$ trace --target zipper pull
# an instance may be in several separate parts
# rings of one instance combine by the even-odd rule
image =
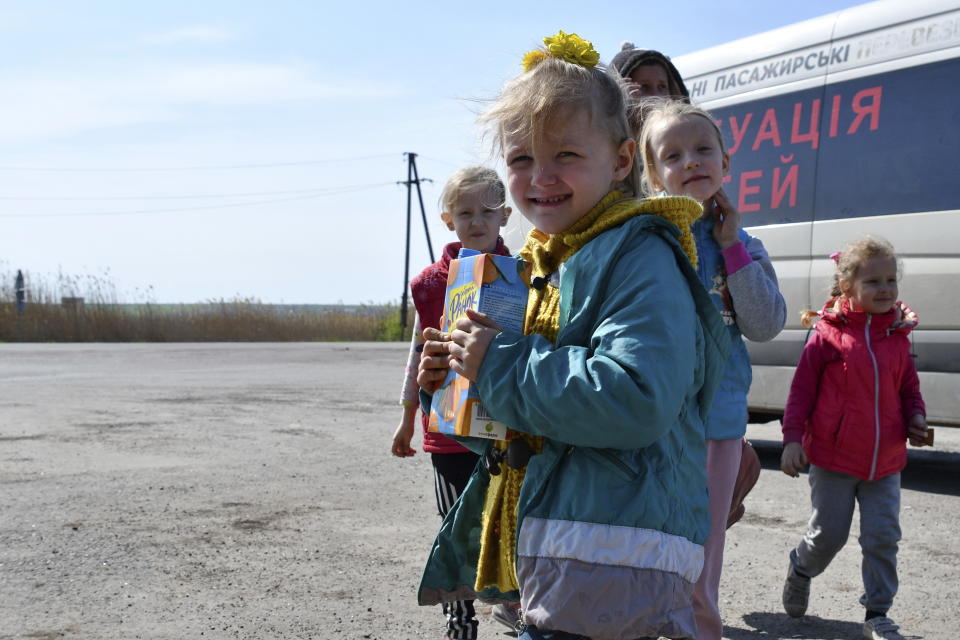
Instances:
[[[514,626],[516,633],[518,637],[524,633],[527,629],[527,625],[523,621],[523,610],[519,608],[516,612],[517,618]]]
[[[490,475],[499,475],[501,472],[500,464],[504,457],[506,452],[491,445],[483,457],[483,462],[487,470]]]

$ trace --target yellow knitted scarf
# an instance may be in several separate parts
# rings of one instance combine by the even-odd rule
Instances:
[[[626,199],[620,191],[611,191],[590,211],[563,233],[549,235],[535,229],[531,231],[520,254],[532,267],[532,277],[546,277],[558,270],[561,264],[599,234],[622,224],[630,218],[643,214],[658,215],[674,223],[681,231],[680,244],[692,263],[696,265],[696,247],[689,227],[703,211],[698,203],[687,197],[669,197],[644,200]],[[526,468],[514,469],[502,463],[500,475],[491,475],[485,498],[482,517],[481,544],[475,588],[478,592],[493,587],[503,593],[519,589],[515,565],[517,503]],[[559,329],[559,290],[551,285],[538,289],[530,288],[525,319],[524,334],[539,334],[555,343]],[[496,441],[492,446],[505,451],[510,440],[520,438],[526,440],[536,455],[542,450],[544,438],[508,429],[506,441]]]

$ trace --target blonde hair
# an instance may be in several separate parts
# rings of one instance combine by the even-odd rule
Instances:
[[[484,206],[493,209],[505,206],[506,200],[505,186],[496,172],[492,169],[478,165],[465,167],[458,170],[447,180],[440,197],[439,204],[442,212],[455,213],[456,204],[464,190],[477,186],[487,186],[495,193],[494,202],[483,202]]]
[[[492,136],[495,151],[504,152],[506,138],[530,139],[535,144],[553,119],[584,110],[589,114],[592,124],[608,134],[612,143],[618,147],[625,141],[633,137],[627,114],[628,97],[625,83],[617,73],[600,66],[587,67],[548,56],[530,70],[506,83],[499,95],[478,120],[486,128],[485,137]],[[641,170],[639,160],[635,153],[630,173],[623,180],[624,190],[635,196],[639,196]]]
[[[865,262],[874,258],[887,258],[892,259],[896,262],[898,279],[901,271],[900,264],[895,253],[893,245],[883,238],[867,235],[848,244],[835,256],[836,266],[832,279],[830,294],[832,299],[842,296],[841,281],[852,282]],[[816,310],[808,309],[801,312],[801,326],[811,328],[819,314]]]
[[[638,155],[642,155],[643,169],[642,188],[645,195],[656,195],[656,190],[652,182],[652,176],[658,176],[652,144],[652,132],[657,124],[664,121],[691,116],[701,117],[708,121],[716,134],[720,147],[721,153],[725,153],[726,149],[721,131],[713,117],[705,110],[687,103],[667,98],[644,98],[631,106],[631,120],[637,133],[639,131]]]

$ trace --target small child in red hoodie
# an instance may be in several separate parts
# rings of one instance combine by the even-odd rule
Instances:
[[[391,448],[393,455],[400,457],[414,456],[415,451],[411,446],[416,415],[420,409],[416,379],[420,358],[421,333],[424,328],[441,328],[449,264],[462,247],[483,252],[510,255],[498,232],[506,223],[511,211],[505,204],[505,187],[495,171],[481,166],[471,166],[459,170],[447,181],[441,196],[441,218],[450,230],[455,232],[460,241],[447,244],[440,259],[423,270],[410,284],[417,317],[401,394],[402,419],[394,434]],[[442,517],[446,514],[464,488],[478,460],[477,455],[444,435],[427,431],[429,406],[421,414],[424,451],[430,453],[435,475],[435,487],[438,510]],[[472,600],[443,604],[447,622],[446,635],[450,638],[473,640],[477,639],[477,624]]]
[[[831,257],[837,262],[832,297],[818,314],[811,310],[804,312],[804,326],[819,316],[796,370],[784,414],[781,470],[794,478],[808,463],[813,511],[806,534],[790,555],[790,565],[783,591],[783,607],[790,616],[801,617],[807,609],[811,579],[823,572],[848,538],[855,502],[859,503],[864,590],[860,601],[867,611],[862,635],[870,640],[904,640],[896,625],[887,615],[898,587],[896,560],[899,539],[900,473],[906,463],[906,441],[921,447],[927,434],[924,403],[921,397],[917,372],[910,354],[909,332],[917,325],[917,316],[898,300],[898,262],[890,243],[867,235]]]

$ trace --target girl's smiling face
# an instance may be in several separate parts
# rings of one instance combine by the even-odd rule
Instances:
[[[844,295],[848,298],[853,309],[876,314],[881,314],[890,310],[896,302],[898,297],[897,264],[895,258],[878,256],[866,260],[858,269],[852,281],[840,280],[840,288]]]
[[[650,149],[655,162],[655,174],[648,179],[654,187],[671,195],[685,195],[702,202],[709,200],[722,186],[723,178],[729,171],[729,156],[723,149],[714,126],[700,115],[688,114],[656,122],[649,138]]]
[[[455,232],[463,247],[482,252],[492,252],[497,246],[500,230],[506,223],[511,209],[505,206],[498,190],[489,185],[477,184],[462,189],[458,195],[452,211],[442,213],[441,217],[449,229]]]
[[[540,231],[550,234],[562,233],[586,214],[619,182],[625,179],[632,170],[636,145],[634,139],[627,139],[618,145],[613,143],[609,133],[593,124],[589,113],[583,109],[571,114],[559,114],[550,119],[544,127],[547,131],[538,136],[535,143],[528,139],[506,138],[504,146],[508,188],[514,202],[524,216]]]

